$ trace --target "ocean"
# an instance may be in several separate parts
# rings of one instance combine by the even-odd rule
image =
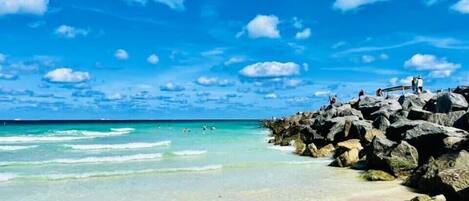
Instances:
[[[399,200],[410,199],[414,194],[397,182],[365,182],[359,176],[359,171],[328,167],[329,159],[315,159],[293,155],[291,147],[277,147],[267,143],[269,137],[266,129],[262,128],[259,121],[143,121],[114,122],[92,121],[87,122],[72,121],[68,122],[8,122],[0,127],[0,201],[83,201],[98,201],[201,200],[374,200]]]

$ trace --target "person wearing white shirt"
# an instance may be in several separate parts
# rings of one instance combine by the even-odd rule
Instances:
[[[422,93],[423,91],[423,80],[420,75],[417,79],[417,89],[418,93]]]

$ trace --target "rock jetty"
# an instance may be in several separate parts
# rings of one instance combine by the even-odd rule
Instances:
[[[415,188],[421,192],[451,201],[469,201],[469,112],[468,108],[469,96],[469,87],[459,87],[450,92],[407,94],[396,97],[386,97],[362,96],[355,100],[322,107],[319,111],[311,112],[303,112],[284,118],[263,121],[263,125],[270,130],[273,138],[268,142],[280,146],[295,146],[295,153],[302,156],[315,157],[331,157],[335,160],[329,165],[340,167],[350,167],[355,169],[366,170],[362,177],[370,181],[381,180],[392,180],[397,177],[403,179],[405,185]],[[430,201],[437,199],[428,197]]]

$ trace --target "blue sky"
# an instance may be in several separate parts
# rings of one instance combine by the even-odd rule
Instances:
[[[422,75],[425,79],[425,88],[433,90],[469,84],[469,0],[295,0],[240,0],[234,1],[198,0],[0,0],[0,119],[182,119],[205,118],[262,118],[285,115],[299,111],[313,110],[326,103],[329,94],[337,94],[340,100],[347,100],[356,96],[361,88],[372,94],[376,89],[407,83],[410,75]]]

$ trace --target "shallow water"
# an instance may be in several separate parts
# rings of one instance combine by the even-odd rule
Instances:
[[[291,149],[274,147],[266,143],[267,139],[267,131],[259,127],[259,123],[255,121],[227,121],[203,122],[193,121],[191,122],[113,123],[7,125],[0,128],[0,200],[44,201],[55,200],[120,200],[125,201],[143,200],[305,200],[403,200],[411,198],[414,194],[396,182],[366,182],[361,180],[357,171],[327,167],[329,159],[315,159],[291,155]],[[205,124],[207,129],[202,129]]]

